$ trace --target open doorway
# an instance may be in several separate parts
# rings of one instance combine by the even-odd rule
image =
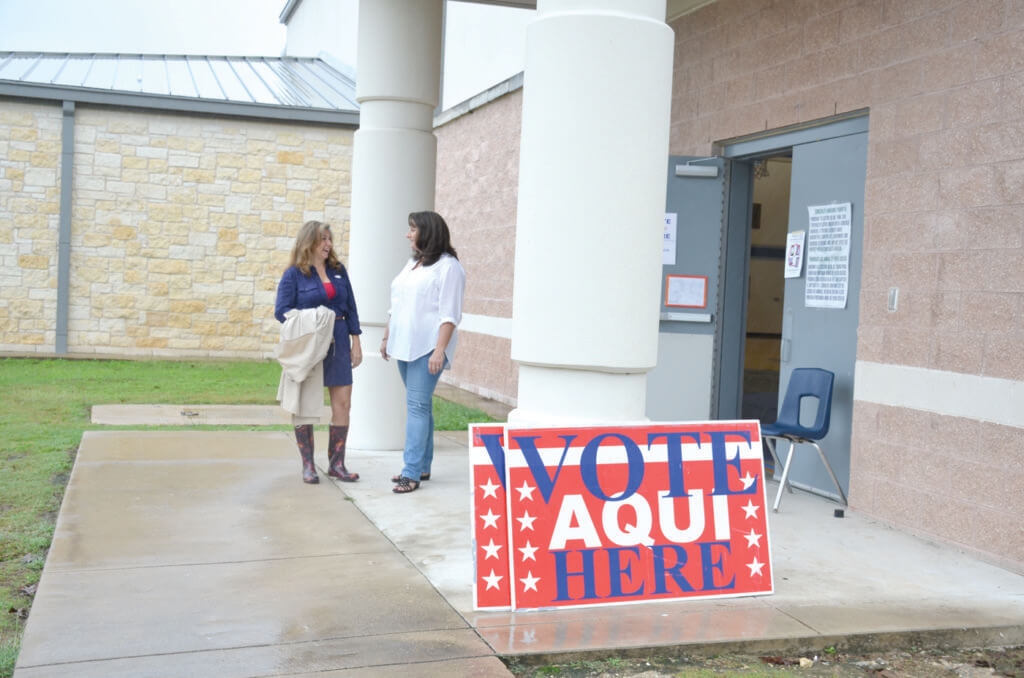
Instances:
[[[775,422],[778,402],[784,295],[785,288],[782,274],[789,220],[790,184],[792,165],[791,153],[787,152],[751,160],[752,196],[750,227],[750,252],[746,310],[746,328],[744,346],[743,392],[741,418],[758,419],[764,424]]]
[[[722,145],[722,156],[731,160],[729,200],[723,282],[718,383],[720,417],[737,411],[743,419],[776,420],[776,408],[795,368],[812,367],[831,371],[835,377],[829,431],[821,443],[842,486],[848,486],[863,237],[863,212],[866,171],[868,119],[866,112],[858,112],[730,142]],[[796,456],[789,478],[792,485],[832,497],[835,487],[816,455]],[[787,234],[804,242],[800,269],[791,277],[785,277]],[[781,449],[783,462],[790,451]]]

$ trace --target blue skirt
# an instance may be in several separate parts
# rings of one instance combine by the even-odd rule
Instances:
[[[334,339],[323,362],[323,380],[324,386],[347,386],[353,383],[350,342],[345,322],[338,322],[335,328]]]

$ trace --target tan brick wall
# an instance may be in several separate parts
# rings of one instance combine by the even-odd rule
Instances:
[[[858,510],[879,516],[897,525],[908,526],[925,535],[949,540],[976,552],[995,556],[1017,571],[1024,565],[1024,526],[1019,517],[1024,511],[1024,452],[1020,429],[975,420],[857,401],[854,412],[854,455],[851,461],[850,493],[856,493]]]
[[[299,225],[311,218],[333,223],[339,251],[347,260],[352,130],[320,126],[117,110],[79,106],[75,115],[74,174],[68,351],[78,354],[150,355],[164,357],[266,358],[276,342],[278,325],[272,316],[276,287]],[[17,198],[0,193],[0,240],[6,237],[5,219],[19,225],[18,267],[3,288],[19,290],[26,300],[0,297],[0,312],[17,319],[17,328],[4,330],[0,350],[54,352],[58,188],[56,162],[60,148],[60,107],[4,102],[0,104],[0,143],[11,147],[0,158],[8,166],[21,148],[12,135],[36,133],[38,146],[17,169],[1,164],[7,181],[22,172],[26,189],[11,186]],[[44,208],[25,202],[53,194]],[[12,117],[21,122],[8,131],[3,120]],[[41,193],[27,193],[30,177]],[[37,271],[48,271],[46,280],[37,280]]]
[[[517,90],[435,129],[438,140],[436,210],[446,218],[467,277],[464,313],[511,319],[522,97],[522,90]],[[510,341],[472,332],[460,332],[458,354],[449,380],[461,387],[511,403],[516,397],[518,369],[510,359]]]
[[[21,350],[30,352],[54,343],[57,281],[57,250],[60,197],[61,108],[55,105],[45,107],[9,101],[0,101],[0,345],[14,346]]]
[[[986,0],[782,2],[721,0],[672,24],[677,36],[671,144],[673,154],[707,154],[713,142],[865,108],[870,110],[868,171],[865,200],[865,243],[858,358],[1024,381],[1024,353],[1007,351],[1024,340],[1024,220],[1018,207],[1024,192],[1024,14],[1020,3]],[[889,287],[900,287],[900,309],[896,314],[885,311]]]
[[[459,330],[457,355],[451,370],[444,375],[445,382],[491,399],[511,405],[516,403],[518,379],[518,365],[510,359],[511,343],[509,339]]]
[[[1020,207],[1024,193],[1024,3],[999,0],[720,0],[671,24],[676,34],[671,153],[699,155],[712,153],[714,142],[869,108],[869,139],[858,355],[860,360],[1024,381],[1024,218]],[[858,402],[855,408],[850,496],[855,509],[1024,564],[1024,536],[1020,529],[1020,449],[1024,449],[1024,429]],[[899,287],[899,312],[885,310],[889,287]]]

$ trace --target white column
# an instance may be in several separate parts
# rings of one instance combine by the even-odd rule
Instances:
[[[520,363],[518,407],[508,418],[516,424],[585,423],[644,420],[646,373],[656,365],[663,223],[670,116],[673,34],[664,21],[666,0],[539,0],[537,18],[527,32],[514,288],[512,357]]]
[[[435,189],[436,139],[433,133],[433,113],[438,101],[440,85],[443,0],[362,0],[359,7],[357,79],[357,99],[360,105],[360,125],[353,142],[350,272],[363,330],[364,364],[355,370],[349,446],[360,449],[401,449],[404,443],[405,395],[394,361],[386,363],[378,355],[389,305],[390,282],[411,254],[405,236],[409,212],[433,209]]]

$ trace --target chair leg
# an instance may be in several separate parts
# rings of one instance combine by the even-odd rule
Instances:
[[[778,466],[782,465],[777,449],[777,440],[787,440],[790,444],[790,453],[791,455],[794,444],[795,443],[787,438],[783,438],[771,436],[766,436],[765,440],[768,444],[769,448],[777,469]],[[787,483],[786,485],[788,492],[792,494],[793,492],[792,486]]]
[[[777,469],[780,464],[778,456],[776,453],[775,444],[775,437],[765,436],[764,439],[765,445],[768,450],[773,462],[774,468]]]
[[[816,448],[821,459],[832,480],[838,491],[844,506],[848,505],[847,499],[828,460],[820,446],[815,441],[807,441]]]
[[[782,496],[785,488],[789,488],[790,493],[793,489],[788,487],[788,476],[795,454],[795,442],[790,441],[791,445],[789,453],[784,467],[782,476],[780,480],[780,484],[773,506],[773,512],[778,512]]]

